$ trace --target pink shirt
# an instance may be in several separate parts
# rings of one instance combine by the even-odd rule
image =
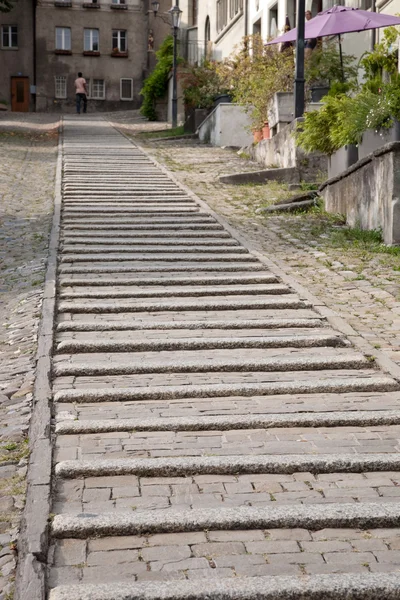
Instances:
[[[86,87],[85,89],[86,84],[86,80],[82,77],[75,79],[75,84],[76,92],[77,94],[81,93],[86,94]]]

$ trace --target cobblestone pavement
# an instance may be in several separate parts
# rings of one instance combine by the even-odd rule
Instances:
[[[101,600],[234,598],[252,600],[397,598],[400,583],[399,560],[400,413],[398,380],[358,348],[359,336],[346,337],[324,314],[320,304],[285,280],[283,271],[267,261],[285,249],[278,235],[257,242],[267,259],[248,251],[203,203],[176,184],[170,175],[98,117],[77,118],[66,117],[63,156],[63,198],[52,374],[53,454],[43,455],[43,497],[53,459],[52,502],[29,506],[34,538],[24,556],[33,567],[30,575],[42,583],[47,578],[50,600]],[[232,153],[177,142],[152,149],[177,176],[188,177],[198,170],[190,185],[228,218],[253,241],[264,230],[259,217],[244,225],[247,201],[215,183],[216,172],[255,167]],[[133,117],[126,130],[141,131],[144,125]],[[19,581],[20,600],[28,600],[23,583],[27,570]],[[50,547],[44,539],[50,518]]]
[[[341,315],[359,334],[394,361],[400,364],[400,254],[372,253],[362,244],[331,244],[329,235],[335,228],[342,229],[334,220],[322,219],[318,213],[305,216],[297,215],[266,216],[257,213],[257,209],[289,194],[281,186],[273,184],[261,187],[224,185],[217,180],[220,175],[260,169],[259,165],[240,157],[233,151],[201,145],[192,141],[180,141],[157,143],[138,137],[138,143],[145,146],[148,152],[173,172],[174,176],[189,187],[250,240],[254,247],[269,254],[273,248],[273,260],[331,308]]]
[[[53,207],[55,166],[57,153],[57,136],[58,118],[32,115],[0,115],[0,355],[0,599],[11,598],[16,556],[16,545],[22,508],[24,504],[28,449],[28,434],[35,369],[36,339],[39,322],[50,225]]]

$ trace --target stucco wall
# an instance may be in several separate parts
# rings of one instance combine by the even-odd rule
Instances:
[[[249,130],[250,126],[250,119],[247,113],[238,105],[226,103],[220,103],[201,125],[199,129],[199,137],[202,142],[221,147],[228,146],[233,146],[240,147],[248,145],[252,141],[252,136]]]
[[[30,0],[18,0],[13,9],[8,13],[0,13],[0,25],[16,25],[18,28],[18,50],[0,48],[0,99],[6,101],[10,110],[11,108],[11,77],[16,76],[29,77],[29,85],[34,85],[34,55],[33,51],[34,43],[34,23],[33,2]],[[31,96],[30,109],[33,110],[34,104],[34,96]]]
[[[400,244],[400,142],[394,142],[385,146],[366,158],[360,161],[339,176],[328,181],[321,190],[325,203],[325,208],[328,212],[344,214],[348,225],[353,227],[357,225],[365,230],[382,229],[384,241],[387,245]]]
[[[252,158],[265,167],[296,168],[307,175],[307,180],[321,173],[323,174],[327,172],[328,159],[326,155],[316,153],[308,154],[295,145],[295,139],[293,134],[298,121],[293,121],[292,123],[282,128],[281,131],[271,138],[252,145],[246,149]]]
[[[74,81],[80,70],[87,79],[105,79],[105,100],[89,100],[88,111],[95,111],[137,108],[142,103],[139,95],[147,62],[147,32],[148,18],[141,0],[127,0],[128,10],[112,10],[107,0],[101,0],[99,9],[83,9],[80,0],[73,0],[71,9],[55,7],[53,2],[43,0],[37,8],[36,24],[37,38],[37,110],[42,111],[73,111],[75,99]],[[55,55],[55,30],[57,26],[71,28],[72,55]],[[127,30],[128,52],[129,56],[125,58],[116,58],[111,56],[112,46],[112,29]],[[99,40],[100,56],[83,56],[84,27],[99,29]],[[133,101],[120,100],[120,78],[133,78]],[[55,99],[55,79],[56,75],[65,75],[67,79],[67,99]]]

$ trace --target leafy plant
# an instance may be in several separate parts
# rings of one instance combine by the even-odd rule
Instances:
[[[142,115],[153,121],[157,121],[157,114],[155,108],[156,100],[163,97],[167,91],[168,81],[168,77],[173,64],[173,38],[170,34],[164,41],[159,49],[156,53],[157,63],[152,73],[145,80],[142,89],[140,93],[143,97],[143,102],[140,111]]]
[[[0,13],[5,13],[11,11],[14,6],[14,1],[12,0],[0,0]]]
[[[355,64],[355,56],[349,55],[343,53],[341,59],[337,43],[332,41],[325,42],[321,47],[318,46],[308,57],[305,67],[305,72],[306,82],[308,86],[317,85],[331,85],[339,82],[346,83],[348,88],[354,88],[357,83],[357,67]]]
[[[207,109],[212,107],[215,100],[218,95],[229,93],[229,89],[222,74],[222,69],[218,69],[217,63],[206,59],[200,66],[188,66],[181,76],[185,108],[189,110],[196,108],[203,108]]]
[[[382,42],[375,45],[374,50],[363,55],[360,61],[360,65],[364,70],[366,78],[365,87],[377,93],[385,78],[392,79],[397,76],[398,66],[398,50],[392,48],[400,35],[400,32],[394,27],[389,27],[384,30]]]
[[[288,92],[293,90],[294,74],[294,59],[291,53],[279,52],[279,48],[274,45],[265,46],[261,37],[257,34],[243,38],[241,45],[220,67],[231,91],[234,101],[243,106],[251,113],[252,125],[253,129],[261,129],[268,118],[268,111],[269,105],[275,93],[280,92]]]

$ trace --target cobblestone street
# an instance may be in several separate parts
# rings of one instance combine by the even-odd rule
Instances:
[[[219,175],[260,168],[232,150],[200,146],[195,140],[155,141],[150,138],[163,124],[147,124],[134,112],[63,119],[61,154],[57,154],[58,120],[47,115],[31,115],[18,119],[0,115],[2,285],[1,388],[1,464],[0,600],[11,600],[18,539],[19,556],[15,600],[122,600],[157,599],[324,600],[399,599],[399,527],[400,445],[399,256],[354,245],[349,248],[332,243],[332,231],[344,229],[339,217],[329,218],[316,210],[307,215],[263,216],[259,210],[288,192],[283,186],[227,186],[218,181]],[[25,515],[18,538],[30,449]],[[39,317],[43,309],[36,368]]]
[[[0,478],[0,571],[0,599],[11,598],[15,566],[16,548],[21,512],[24,506],[25,484],[28,450],[28,432],[32,401],[35,370],[36,338],[39,324],[50,227],[53,209],[55,167],[57,155],[57,136],[58,118],[32,116],[22,119],[15,115],[0,115],[0,297],[0,451],[1,455]]]
[[[333,247],[326,243],[327,234],[315,224],[314,214],[305,219],[295,215],[264,216],[257,213],[257,208],[266,205],[286,193],[274,184],[260,187],[244,185],[236,186],[221,184],[217,179],[221,175],[260,169],[260,165],[239,157],[236,152],[202,145],[192,141],[150,142],[138,137],[138,143],[145,146],[148,152],[173,172],[174,177],[188,186],[250,241],[255,249],[268,254],[285,272],[291,275],[320,299],[324,303],[339,314],[359,333],[375,347],[376,353],[380,350],[400,365],[400,255],[381,254],[373,255],[358,247],[349,248]]]

